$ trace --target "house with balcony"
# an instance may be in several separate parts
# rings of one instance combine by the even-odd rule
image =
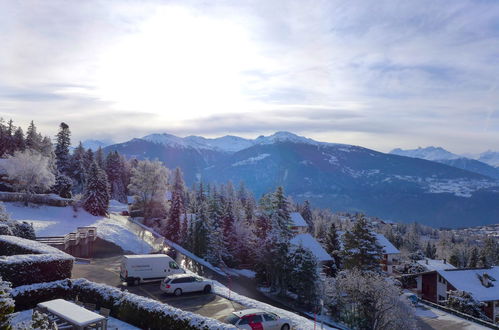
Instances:
[[[376,238],[378,243],[382,248],[382,253],[381,266],[382,270],[389,274],[393,274],[394,266],[398,265],[400,257],[400,252],[383,234],[375,233]]]
[[[418,294],[424,299],[437,303],[444,301],[448,298],[448,291],[455,290],[459,290],[469,293],[476,300],[484,303],[483,309],[485,314],[496,323],[499,323],[499,266],[487,268],[457,269],[451,265],[444,263],[439,265],[435,262],[433,269],[418,275],[417,280],[417,284]]]
[[[309,228],[308,225],[304,219],[299,212],[292,212],[290,213],[291,221],[291,229],[295,235],[297,234],[301,234],[308,233]]]

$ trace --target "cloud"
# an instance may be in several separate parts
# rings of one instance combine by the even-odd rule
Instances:
[[[0,7],[0,116],[12,118],[24,126],[32,118],[53,136],[61,119],[69,121],[76,138],[104,137],[119,140],[161,131],[187,135],[194,134],[220,135],[229,133],[253,136],[278,130],[289,130],[334,142],[358,144],[385,150],[429,144],[446,146],[456,152],[474,152],[496,148],[499,137],[499,68],[496,64],[499,51],[499,3],[493,1],[407,2],[382,0],[374,2],[356,1],[220,1],[207,3],[200,1],[95,1],[71,2],[51,0],[43,2],[1,2]]]

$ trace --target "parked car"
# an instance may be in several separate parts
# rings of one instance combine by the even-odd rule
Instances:
[[[291,321],[276,314],[257,309],[245,309],[247,310],[236,311],[230,314],[225,320],[225,322],[235,325],[238,329],[256,330],[254,329],[263,330],[290,330],[291,326]]]
[[[120,277],[122,281],[126,281],[130,285],[138,285],[142,282],[147,281],[162,281],[166,276],[174,274],[184,274],[186,271],[179,267],[177,263],[170,257],[164,254],[149,254],[147,255],[124,255],[122,261],[121,266]]]
[[[188,274],[179,274],[166,277],[161,283],[160,288],[164,293],[170,294],[174,294],[175,296],[179,296],[187,292],[192,292],[201,291],[205,293],[210,293],[212,289],[212,282],[203,278],[195,276]]]

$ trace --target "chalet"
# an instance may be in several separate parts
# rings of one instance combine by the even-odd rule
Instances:
[[[381,264],[382,270],[390,274],[393,274],[393,267],[399,264],[400,251],[383,235],[376,233],[375,235],[378,243],[382,248],[382,257]]]
[[[383,235],[378,233],[372,233],[375,235],[377,242],[382,248],[381,269],[389,274],[393,274],[394,270],[394,266],[399,264],[400,251]],[[338,231],[338,234],[341,240],[345,232],[341,231]]]
[[[301,233],[296,235],[291,239],[290,243],[295,246],[301,246],[307,249],[309,249],[316,258],[320,267],[321,268],[329,262],[333,261],[333,259],[325,250],[322,246],[311,234],[305,233]]]
[[[292,230],[294,234],[303,234],[308,232],[308,225],[304,219],[299,212],[292,212],[291,214],[290,212],[291,222],[291,230]]]
[[[433,270],[419,274],[417,280],[417,284],[418,294],[424,299],[437,303],[446,300],[448,296],[448,291],[453,290],[460,290],[468,293],[477,300],[485,303],[484,310],[485,314],[496,323],[499,323],[499,281],[499,266],[495,266],[490,268],[456,269],[452,266],[445,263],[434,263]],[[447,267],[446,269],[441,269]]]

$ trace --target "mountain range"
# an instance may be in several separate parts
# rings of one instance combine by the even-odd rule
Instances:
[[[358,146],[321,142],[287,132],[278,132],[269,136],[261,136],[255,139],[246,139],[235,136],[227,136],[213,139],[197,136],[179,137],[169,134],[154,134],[105,147],[104,152],[116,150],[128,157],[143,159],[158,159],[170,168],[180,167],[183,171],[185,180],[188,185],[201,181],[208,183],[243,182],[258,197],[281,184],[295,201],[309,200],[313,205],[331,209],[335,211],[362,212],[388,220],[407,222],[416,221],[437,227],[461,227],[499,222],[499,182],[494,176],[461,168],[457,164],[447,164],[443,162],[383,153]],[[458,161],[463,157],[446,156],[448,161]],[[434,150],[433,155],[444,154],[441,150]]]

